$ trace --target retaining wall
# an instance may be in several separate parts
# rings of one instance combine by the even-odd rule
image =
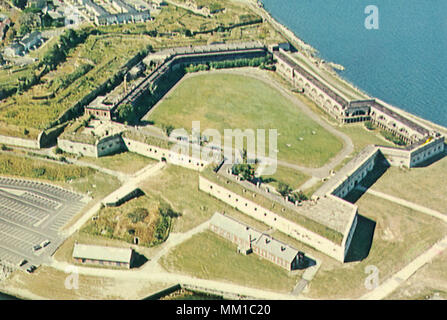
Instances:
[[[341,262],[344,261],[345,250],[344,245],[338,245],[323,237],[275,213],[262,207],[256,203],[228,190],[221,186],[208,180],[200,175],[199,180],[199,189],[232,206],[242,212],[290,236]]]

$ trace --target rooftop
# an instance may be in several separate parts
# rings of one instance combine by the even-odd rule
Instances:
[[[322,197],[331,193],[340,185],[371,157],[379,150],[379,147],[372,145],[368,145],[355,157],[344,166],[332,177],[317,190],[313,195],[315,197]]]
[[[335,92],[329,87],[314,76],[285,54],[280,51],[275,51],[273,55],[277,56],[292,68],[302,75],[320,89],[328,95],[342,106],[347,106],[349,102]]]
[[[345,233],[350,226],[354,217],[357,212],[357,207],[349,202],[337,198],[333,196],[324,197],[316,201],[311,200],[301,202],[298,206],[274,194],[269,193],[247,181],[238,181],[231,175],[215,173],[211,168],[206,168],[202,173],[203,177],[237,194],[246,199],[254,202],[263,208],[269,210],[282,217],[324,237],[329,240],[337,244],[341,244]]]
[[[99,96],[96,98],[87,106],[85,108],[89,109],[108,110],[106,111],[111,110],[114,108],[114,104],[110,104],[104,103],[104,100],[107,98],[104,96]]]
[[[248,240],[251,239],[252,243],[256,241],[261,237],[262,233],[241,222],[238,221],[228,216],[216,212],[211,219],[210,223],[220,227],[224,230],[229,231],[235,235],[239,238]]]
[[[370,107],[375,108],[388,115],[397,121],[425,136],[429,134],[429,132],[427,129],[394,111],[380,103],[375,100],[374,101]]]
[[[120,248],[100,246],[92,245],[88,245],[75,243],[73,253],[73,258],[90,259],[94,260],[109,261],[119,262],[130,263],[133,250],[130,248]]]
[[[290,263],[293,261],[298,254],[298,250],[265,234],[263,234],[256,243],[256,246]]]
[[[265,250],[270,253],[285,260],[285,261],[292,262],[298,254],[298,250],[282,242],[277,240],[270,236],[254,229],[249,226],[230,217],[216,212],[213,216],[210,222],[215,225],[233,234],[242,239],[251,239],[252,243],[258,247]]]

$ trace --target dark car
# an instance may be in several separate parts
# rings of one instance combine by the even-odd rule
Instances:
[[[42,246],[38,244],[38,245],[33,246],[33,251],[37,251],[42,248]]]
[[[28,273],[32,273],[38,268],[36,266],[32,265],[26,270]]]
[[[26,259],[22,259],[19,263],[18,266],[20,267],[24,265],[28,262]]]

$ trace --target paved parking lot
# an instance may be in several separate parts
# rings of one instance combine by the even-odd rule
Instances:
[[[87,203],[89,199],[83,195],[77,194],[56,186],[35,181],[0,177],[0,260],[9,264],[17,265],[24,259],[29,262],[23,268],[27,268],[31,264],[38,265],[47,261],[64,239],[60,232],[61,228],[75,216]],[[33,246],[41,244],[47,240],[51,243],[35,252]]]

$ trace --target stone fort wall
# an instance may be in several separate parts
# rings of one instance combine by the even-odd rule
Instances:
[[[323,237],[301,226],[296,223],[284,218],[277,214],[227,189],[200,176],[199,179],[199,189],[228,204],[240,211],[288,235],[304,243],[341,262],[344,262],[345,254],[345,245],[347,241],[347,236],[340,246]]]

